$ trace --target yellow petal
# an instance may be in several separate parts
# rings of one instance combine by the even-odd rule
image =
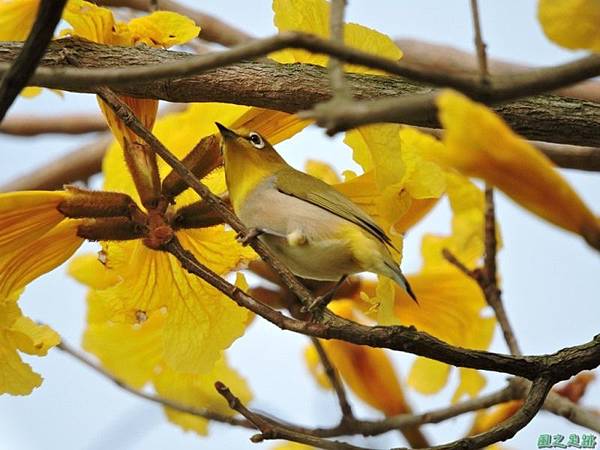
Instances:
[[[39,4],[39,0],[2,0],[0,3],[0,41],[24,41],[27,37],[36,18]]]
[[[407,380],[408,385],[420,393],[426,395],[431,395],[440,391],[447,383],[450,372],[450,365],[422,357],[418,357],[413,364],[410,370]]]
[[[221,358],[210,372],[200,375],[178,372],[166,366],[154,379],[154,384],[157,391],[161,396],[177,402],[186,406],[202,409],[206,409],[226,415],[234,415],[235,413],[227,404],[221,395],[217,393],[214,385],[216,381],[220,381],[227,385],[231,390],[245,405],[253,398],[246,381]],[[205,419],[180,412],[169,408],[164,408],[169,420],[177,424],[187,431],[194,431],[201,435],[207,435],[207,423]]]
[[[465,395],[471,398],[475,398],[486,385],[486,378],[481,373],[476,370],[467,368],[459,368],[460,378],[460,382],[452,398],[452,403],[458,402]]]
[[[107,264],[120,278],[122,282],[103,290],[95,291],[97,299],[113,309],[114,320],[131,324],[139,323],[139,318],[157,311],[167,311],[167,316],[163,335],[166,360],[174,369],[197,373],[209,370],[225,348],[244,332],[248,317],[248,311],[243,309],[198,278],[190,274],[170,255],[148,249],[139,240],[114,244],[106,247]],[[212,269],[227,271],[239,263],[243,254],[231,236],[232,232],[224,233],[221,226],[203,230],[193,230],[198,232],[211,233],[215,239],[195,239],[189,236],[187,231],[178,233],[183,246],[196,253],[203,265],[218,265]]]
[[[540,0],[538,4],[538,18],[547,37],[559,45],[571,49],[586,49],[600,53],[600,31],[598,27],[600,20],[600,3],[596,0]]]
[[[32,98],[37,96],[42,93],[42,88],[33,86],[34,87],[27,87],[22,90],[20,94],[22,97],[27,98]]]
[[[142,43],[151,46],[158,46],[166,48],[175,45],[183,44],[198,36],[200,29],[192,20],[182,15],[173,12],[165,11],[156,11],[149,15],[142,16],[131,20],[128,24],[133,46]]]
[[[10,253],[0,256],[0,302],[7,298],[12,299],[31,281],[58,266],[68,259],[77,249],[82,244],[83,240],[77,236],[78,221],[65,219],[62,223],[58,225],[41,237],[21,244],[19,249]]]
[[[63,215],[58,211],[57,206],[69,195],[63,191],[20,191],[0,194],[0,255],[4,255],[17,249],[43,235],[64,219]]]
[[[313,160],[308,160],[305,164],[305,172],[331,185],[337,184],[341,182],[340,178],[336,172],[333,167],[328,164],[319,161]]]
[[[14,346],[3,332],[0,332],[0,394],[7,393],[13,395],[29,395],[33,389],[41,385],[42,377],[33,371],[30,366],[21,360]]]
[[[32,355],[45,356],[50,348],[56,346],[60,341],[60,337],[56,332],[46,325],[39,325],[29,318],[21,315],[15,322],[11,328],[10,333],[12,339],[18,349],[22,352]]]
[[[323,38],[329,38],[329,12],[330,4],[325,0],[273,0],[274,22],[280,32],[287,31],[299,31],[314,34]],[[399,60],[403,54],[389,37],[372,29],[356,24],[350,23],[344,25],[344,42],[348,46],[394,60]],[[293,63],[298,62],[323,66],[327,65],[328,57],[324,55],[314,54],[304,50],[291,49],[274,53],[269,56],[281,63]],[[346,65],[345,70],[351,72],[374,74],[381,74],[380,71],[359,66]]]
[[[64,10],[63,17],[73,28],[69,34],[76,36],[95,42],[107,44],[115,44],[114,37],[116,26],[112,12],[108,9],[83,0],[69,0]]]
[[[73,258],[69,265],[68,271],[71,276],[81,283],[93,289],[104,289],[114,285],[120,281],[120,277],[115,272],[100,262],[98,254],[91,253],[87,253]]]
[[[45,354],[50,346],[56,345],[59,340],[57,335],[47,327],[37,325],[23,316],[15,301],[0,302],[0,394],[7,393],[13,395],[27,395],[43,381],[40,375],[32,371],[31,367],[22,361],[18,353],[17,348],[32,354]]]
[[[150,99],[136,98],[122,95],[118,97],[127,105],[128,105],[134,114],[142,123],[147,129],[152,130],[158,109],[158,100]],[[144,142],[137,134],[130,130],[114,112],[104,101],[98,98],[98,103],[112,133],[120,144],[123,149],[125,145],[124,142]]]
[[[273,447],[272,446],[272,450],[312,450],[315,448],[302,444],[301,444],[294,442],[285,442],[285,443],[277,445]]]
[[[590,245],[600,249],[600,223],[587,206],[560,174],[545,155],[514,133],[500,118],[483,105],[473,102],[455,91],[446,91],[438,97],[438,106],[440,110],[440,120],[446,129],[444,140],[447,150],[441,156],[445,163],[466,175],[482,178],[500,189],[522,206],[554,224],[584,237]]]
[[[311,120],[301,120],[297,115],[289,114],[284,112],[260,108],[251,108],[231,124],[232,129],[243,128],[257,132],[264,136],[273,146],[293,136],[302,130],[312,122]]]
[[[132,324],[108,321],[89,323],[83,338],[83,348],[97,356],[104,367],[117,377],[133,387],[140,388],[152,378],[162,361],[164,351],[162,334],[166,316],[165,311],[155,311],[147,315],[147,320],[141,323]],[[90,298],[89,303],[96,302],[96,308],[102,305],[97,303],[98,299]]]

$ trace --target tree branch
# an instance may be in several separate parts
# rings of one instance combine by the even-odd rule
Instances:
[[[320,341],[316,338],[311,338],[311,341],[317,352],[324,370],[325,374],[329,380],[336,394],[342,415],[341,423],[348,422],[352,422],[354,418],[353,412],[346,395],[346,391],[343,383],[336,369],[333,365]]]
[[[28,115],[8,116],[0,125],[0,133],[21,136],[35,136],[41,134],[55,133],[56,134],[72,134],[76,135],[94,132],[106,131],[108,127],[103,117],[98,114],[72,114],[74,115],[48,116],[36,116]]]
[[[252,429],[252,425],[246,420],[203,409],[189,407],[163,397],[146,393],[141,390],[135,389],[113,375],[99,365],[94,362],[84,354],[68,344],[61,338],[61,342],[56,348],[73,357],[97,373],[108,379],[122,389],[138,397],[181,412],[203,418],[209,420]]]
[[[36,19],[20,53],[9,68],[4,74],[0,82],[0,121],[1,123],[6,113],[19,93],[27,84],[39,63],[53,35],[55,29],[62,15],[62,12],[67,0],[42,0],[39,5]]]
[[[144,82],[131,80],[132,69],[154,76],[156,71],[169,72],[179,62],[188,63],[202,57],[202,70],[221,64],[227,64],[246,54],[238,48],[234,54],[224,52],[203,56],[192,56],[188,54],[148,48],[113,47],[72,40],[63,40],[52,44],[42,63],[49,67],[40,67],[32,82],[43,86],[80,92],[94,92],[97,86],[93,83],[103,83],[105,75],[107,84],[118,85],[118,92],[127,95],[161,99],[176,102],[213,101],[250,105],[292,112],[309,109],[316,104],[330,99],[331,95],[326,70],[319,67],[295,64],[287,65],[259,62],[246,62],[206,71],[200,75],[188,76],[182,75],[170,80]],[[530,139],[590,146],[600,146],[600,137],[596,131],[600,118],[600,105],[578,100],[545,95],[521,100],[494,107],[514,129]],[[417,115],[403,114],[408,95],[431,92],[431,88],[402,78],[347,74],[346,79],[355,99],[373,99],[385,97],[386,104],[352,103],[343,110],[334,111],[334,118],[340,125],[339,129],[369,122],[399,122],[417,126],[440,127],[431,101],[428,110],[423,110],[423,105],[416,105]],[[21,46],[16,43],[1,43],[0,48],[0,62],[12,60]],[[73,54],[84,69],[70,67],[64,56],[65,52]],[[270,42],[278,49],[283,41],[273,37]],[[600,68],[600,55],[597,59]]]
[[[239,413],[255,426],[261,433],[251,437],[251,441],[255,443],[261,442],[265,440],[280,439],[296,442],[328,450],[366,450],[368,449],[337,441],[329,441],[310,434],[297,431],[285,424],[253,412],[246,408],[240,400],[220,381],[215,384],[216,391],[225,398],[231,408]]]

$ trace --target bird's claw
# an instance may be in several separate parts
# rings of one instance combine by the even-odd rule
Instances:
[[[236,239],[241,245],[246,246],[250,243],[250,241],[254,239],[264,232],[257,228],[251,228],[244,232],[239,232],[236,237]]]

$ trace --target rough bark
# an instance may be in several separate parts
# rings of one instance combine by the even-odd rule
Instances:
[[[300,64],[282,65],[274,63],[256,62],[244,62],[207,71],[202,74],[158,81],[125,84],[115,83],[109,84],[118,92],[130,95],[161,99],[173,102],[224,102],[263,107],[291,112],[309,109],[317,103],[325,101],[331,98],[326,68]],[[519,100],[494,107],[513,128],[528,139],[585,146],[600,146],[600,104],[581,100],[550,95],[542,95]],[[53,42],[42,61],[42,66],[55,68],[51,73],[40,73],[34,76],[33,82],[41,86],[78,92],[92,92],[97,86],[69,80],[69,73],[60,69],[71,67],[69,61],[76,60],[79,67],[91,69],[98,68],[123,68],[137,65],[166,64],[188,58],[189,54],[144,47],[111,47],[79,41]],[[396,76],[389,77],[349,74],[347,78],[351,91],[357,99],[371,99],[431,92],[434,88]],[[1,43],[0,48],[0,62],[12,62],[20,48],[20,43]],[[434,113],[403,122],[412,126],[440,127]]]

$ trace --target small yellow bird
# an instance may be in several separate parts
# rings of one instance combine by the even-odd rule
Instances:
[[[366,213],[345,196],[324,182],[289,166],[270,144],[256,132],[234,131],[216,122],[221,134],[226,181],[233,209],[243,223],[258,236],[295,275],[308,279],[338,282],[336,287],[342,283],[346,276],[361,272],[370,272],[391,278],[416,301],[413,291],[390,252],[393,245],[389,237]]]

